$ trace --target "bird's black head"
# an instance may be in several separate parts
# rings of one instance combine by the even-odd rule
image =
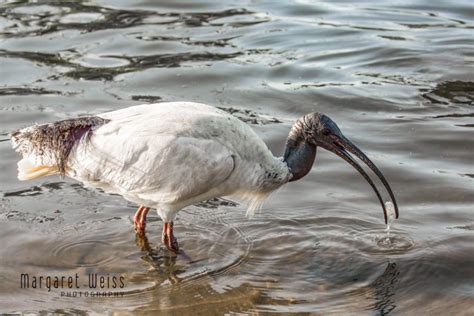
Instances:
[[[291,182],[299,179],[306,175],[311,169],[316,155],[316,148],[321,147],[336,154],[354,167],[366,180],[371,186],[375,192],[383,208],[385,221],[387,223],[387,213],[385,205],[377,188],[369,176],[353,157],[351,153],[363,162],[377,175],[389,194],[395,208],[396,217],[398,218],[398,207],[393,193],[388,183],[383,175],[371,160],[356,146],[344,136],[337,125],[326,115],[319,113],[311,113],[304,116],[297,121],[292,128],[288,136],[284,159],[287,163],[291,171],[292,175]]]

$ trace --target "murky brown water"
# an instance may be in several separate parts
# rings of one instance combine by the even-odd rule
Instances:
[[[470,0],[441,1],[398,1],[394,5],[355,1],[244,1],[234,5],[218,1],[148,1],[4,2],[0,7],[0,242],[0,312],[46,311],[59,313],[157,311],[196,314],[299,312],[354,314],[474,314],[474,120],[474,9]],[[392,226],[392,243],[386,245],[382,212],[370,187],[350,166],[336,156],[321,150],[312,172],[301,181],[286,186],[267,201],[263,210],[250,221],[245,216],[245,206],[224,200],[212,201],[182,210],[176,223],[176,234],[185,253],[173,258],[160,247],[161,221],[151,212],[147,240],[135,238],[131,219],[136,208],[119,197],[83,188],[79,183],[54,177],[20,183],[16,178],[16,155],[5,140],[9,131],[32,124],[112,110],[146,102],[181,100],[198,101],[226,108],[252,125],[277,156],[281,155],[288,130],[296,118],[315,109],[329,115],[383,170],[398,197],[402,217]],[[79,276],[81,291],[87,291],[88,274],[124,278],[124,288],[100,290],[117,292],[121,297],[61,297],[61,289],[20,289],[20,273],[32,276]]]

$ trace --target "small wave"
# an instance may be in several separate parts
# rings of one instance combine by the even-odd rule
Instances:
[[[113,251],[109,251],[113,246],[106,241],[96,240],[84,240],[80,241],[74,241],[63,243],[61,244],[52,251],[52,255],[62,262],[63,265],[69,267],[92,267],[105,265],[112,262],[117,259]]]

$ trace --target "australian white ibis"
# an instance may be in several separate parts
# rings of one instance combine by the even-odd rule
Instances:
[[[139,234],[144,234],[147,214],[150,208],[155,208],[164,223],[162,241],[169,250],[178,253],[179,247],[173,233],[173,221],[178,211],[189,205],[215,197],[226,196],[239,196],[249,200],[249,212],[257,209],[271,192],[285,184],[303,178],[311,169],[319,146],[338,155],[352,165],[371,185],[381,204],[387,222],[387,211],[377,188],[368,175],[350,154],[354,154],[374,172],[388,191],[398,218],[398,209],[392,190],[383,175],[370,159],[343,135],[336,124],[328,116],[318,113],[310,113],[298,119],[291,129],[287,141],[283,158],[274,157],[266,145],[247,124],[227,113],[209,105],[189,102],[171,102],[166,103],[139,105],[98,115],[64,120],[48,124],[32,126],[13,132],[11,136],[13,147],[23,156],[18,165],[18,179],[27,180],[54,174],[66,175],[82,182],[87,186],[100,188],[107,192],[120,194],[127,200],[140,205],[134,217],[135,230]]]

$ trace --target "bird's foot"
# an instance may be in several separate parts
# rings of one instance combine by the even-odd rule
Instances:
[[[146,217],[148,212],[150,208],[146,207],[140,206],[134,216],[134,224],[135,232],[140,235],[144,235],[145,234],[146,222]]]
[[[178,252],[179,254],[179,245],[175,237],[168,238],[170,237],[166,236],[162,240],[167,249],[177,254]]]
[[[173,222],[165,222],[163,227],[162,240],[163,244],[165,245],[167,249],[177,254],[179,251],[179,245],[176,239],[173,234]]]

